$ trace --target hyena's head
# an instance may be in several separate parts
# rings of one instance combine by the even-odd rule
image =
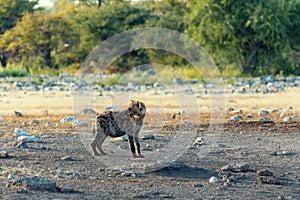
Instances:
[[[146,113],[146,107],[144,103],[140,101],[136,100],[131,100],[131,104],[130,102],[128,110],[130,111],[130,115],[135,118],[139,118],[140,119],[145,117]]]

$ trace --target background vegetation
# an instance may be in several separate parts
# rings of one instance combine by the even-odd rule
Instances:
[[[246,0],[242,1],[228,0],[150,0],[146,1],[112,0],[54,0],[53,8],[44,8],[38,7],[38,0],[0,0],[0,58],[2,75],[16,75],[58,73],[65,71],[75,73],[84,59],[92,49],[106,39],[116,34],[130,29],[144,27],[164,27],[184,33],[191,37],[201,44],[213,58],[224,76],[239,76],[243,75],[254,76],[265,74],[284,75],[300,75],[300,0]],[[106,73],[121,72],[145,63],[159,63],[174,67],[180,70],[184,69],[185,76],[195,78],[186,61],[178,56],[164,51],[149,49],[130,52],[119,58],[111,65]]]

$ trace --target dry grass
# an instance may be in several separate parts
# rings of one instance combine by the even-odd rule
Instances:
[[[204,96],[196,99],[194,95],[175,95],[171,94],[163,95],[153,95],[153,92],[138,93],[113,93],[114,97],[111,97],[110,93],[104,93],[104,95],[83,99],[86,104],[84,106],[84,102],[81,106],[84,107],[89,105],[95,109],[98,113],[102,112],[106,106],[113,105],[118,108],[124,109],[128,104],[130,99],[133,98],[139,99],[145,101],[148,108],[148,120],[153,120],[157,119],[162,120],[168,118],[173,114],[181,110],[181,109],[194,114],[201,113],[201,117],[205,116],[209,117],[215,107],[217,111],[226,106],[225,111],[230,107],[237,109],[242,109],[246,112],[252,112],[257,113],[259,109],[266,109],[270,111],[277,109],[284,112],[288,106],[293,106],[293,113],[300,113],[300,103],[299,99],[300,95],[300,88],[296,88],[281,93],[264,95],[262,94],[229,94],[221,97],[221,101],[215,100],[219,97],[213,96]],[[0,116],[10,118],[14,117],[14,111],[21,111],[25,116],[32,118],[60,118],[56,120],[60,120],[62,116],[74,115],[73,104],[76,99],[68,92],[27,92],[17,91],[19,92],[0,93],[0,101],[1,107]],[[48,110],[48,115],[45,114],[45,110]]]

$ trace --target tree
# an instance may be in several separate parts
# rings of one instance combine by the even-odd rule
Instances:
[[[53,58],[54,55],[60,53],[62,48],[67,44],[71,44],[74,37],[71,26],[60,14],[55,13],[51,14],[47,14],[40,12],[36,12],[33,14],[28,13],[23,16],[22,20],[17,23],[15,27],[10,30],[5,32],[4,36],[0,39],[0,46],[6,46],[6,51],[10,53],[13,60],[22,61],[26,62],[32,59],[42,58],[45,63],[43,67],[47,66],[51,68],[55,67],[55,62]]]
[[[35,0],[32,1],[28,0],[0,0],[0,40],[5,32],[5,31],[9,30],[14,27],[18,19],[19,19],[27,12],[31,13],[35,11],[35,7],[39,1]],[[2,67],[6,67],[7,63],[8,55],[8,53],[1,48],[0,53],[0,62]]]
[[[251,73],[254,75],[258,73],[279,73],[278,65],[288,62],[284,52],[290,48],[291,41],[290,28],[294,27],[298,23],[294,15],[299,15],[299,11],[294,10],[295,3],[300,0],[289,1],[281,0],[247,0],[243,1],[227,0],[200,0],[198,1],[190,1],[190,6],[192,11],[188,16],[186,21],[188,25],[187,33],[198,40],[211,54],[222,71],[231,66],[241,67],[243,72],[247,74]]]

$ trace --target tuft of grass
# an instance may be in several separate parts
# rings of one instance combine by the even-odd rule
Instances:
[[[4,68],[0,74],[4,77],[24,77],[28,75],[27,71],[25,70],[27,69],[19,69],[5,68],[5,70]]]
[[[103,85],[106,86],[110,86],[115,85],[119,82],[119,78],[120,79],[122,75],[120,74],[114,74],[108,77],[105,77],[98,81],[98,85],[103,86]]]

